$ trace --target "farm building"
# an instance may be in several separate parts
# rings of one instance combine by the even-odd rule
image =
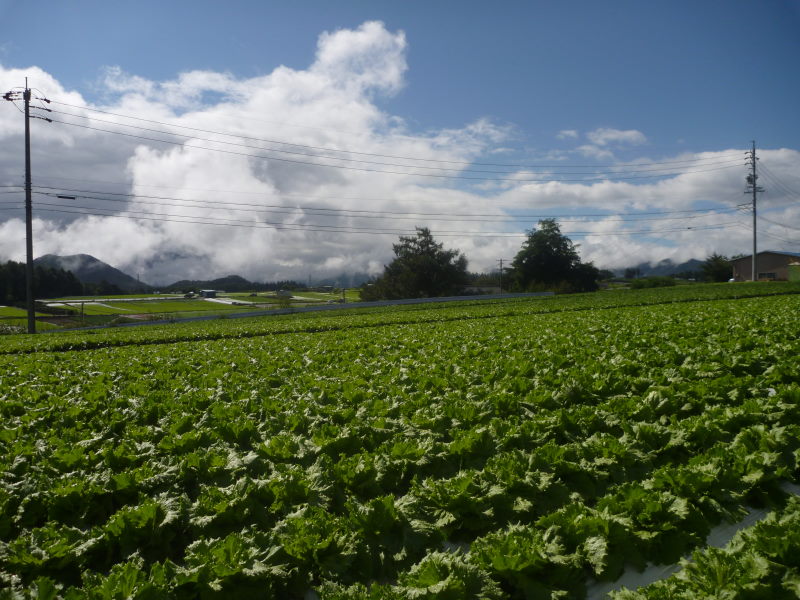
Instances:
[[[756,267],[757,267],[757,280],[789,280],[789,265],[793,263],[800,263],[800,253],[777,251],[764,251],[757,253]],[[733,280],[738,281],[747,281],[752,279],[752,256],[745,256],[731,261],[733,268]]]
[[[216,298],[217,294],[217,290],[200,290],[199,295],[204,298]]]

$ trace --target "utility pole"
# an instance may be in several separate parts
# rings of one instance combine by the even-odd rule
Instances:
[[[752,248],[752,258],[751,265],[752,269],[751,276],[752,281],[757,281],[757,193],[765,191],[757,183],[758,176],[757,173],[757,161],[755,141],[752,141],[752,150],[746,153],[746,162],[751,168],[751,173],[746,177],[747,185],[746,194],[752,193],[753,234]]]
[[[26,76],[24,89],[21,93],[18,89],[10,91],[3,95],[3,99],[14,102],[22,99],[24,103],[24,111],[25,123],[24,127],[25,139],[25,202],[26,224],[26,291],[27,325],[28,333],[36,334],[35,313],[35,305],[33,291],[33,277],[34,273],[33,258],[32,208],[31,156],[30,151],[30,118],[38,118],[52,123],[51,119],[37,115],[31,116],[30,111],[31,90],[28,86],[28,80]],[[48,103],[51,101],[44,98],[38,98]],[[50,112],[48,108],[34,107],[44,110]]]
[[[499,267],[499,280],[500,294],[504,293],[503,292],[503,274],[504,270],[503,263],[508,259],[504,259],[500,258],[502,259],[498,259]]]
[[[30,107],[31,91],[28,87],[28,82],[26,77],[24,92],[12,90],[2,96],[7,101],[17,101],[21,99],[24,101],[24,111],[25,123],[24,127],[25,137],[25,202],[26,224],[26,296],[27,318],[27,333],[35,333],[35,316],[33,292],[33,259],[32,236],[32,198],[30,147]]]
[[[33,291],[33,256],[32,233],[32,191],[30,145],[30,104],[31,92],[26,78],[25,89],[23,93],[25,121],[25,202],[26,224],[26,296],[28,333],[32,334],[36,333],[35,314],[35,307]]]

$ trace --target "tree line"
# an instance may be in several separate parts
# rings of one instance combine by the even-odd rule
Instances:
[[[121,294],[122,290],[117,286],[106,282],[87,284],[82,283],[72,272],[61,268],[55,268],[38,265],[34,265],[33,278],[33,293],[35,298],[52,298],[68,296]],[[26,264],[12,261],[0,264],[0,304],[22,306],[26,301]]]
[[[497,274],[479,274],[476,283],[487,285],[501,284],[504,291],[514,292],[553,291],[564,293],[593,291],[599,289],[599,281],[610,278],[614,273],[599,270],[590,262],[581,262],[575,243],[560,232],[560,227],[555,219],[545,219],[538,222],[538,227],[530,230],[510,266]],[[384,269],[384,273],[361,287],[361,299],[368,300],[450,296],[460,294],[467,285],[476,282],[476,275],[467,272],[467,259],[459,250],[445,249],[442,243],[436,242],[428,228],[417,228],[414,236],[401,236],[393,248],[395,257]],[[83,283],[71,272],[63,269],[34,265],[34,297],[41,298],[86,295],[108,295],[124,293],[119,287],[104,281],[100,283]],[[26,298],[25,264],[9,261],[0,265],[0,305],[23,305]],[[198,287],[191,284],[228,284],[224,288],[234,292],[233,287],[252,290],[255,285],[261,290],[292,289],[300,285],[292,281],[255,284],[236,276],[210,282],[186,281],[177,282],[171,287]],[[725,281],[732,275],[731,259],[715,253],[708,257],[702,268],[702,279],[709,281]]]
[[[416,228],[416,235],[400,237],[398,243],[393,245],[395,257],[385,268],[382,275],[361,287],[361,300],[369,300],[451,296],[458,295],[469,285],[501,286],[503,291],[516,292],[554,291],[560,293],[587,292],[598,290],[600,281],[614,278],[613,272],[596,268],[591,262],[581,262],[576,245],[560,231],[560,227],[556,219],[543,219],[527,235],[509,267],[498,273],[476,274],[467,272],[467,260],[460,251],[446,248],[436,241],[428,228]],[[688,278],[714,282],[726,281],[732,276],[732,259],[714,252],[706,260],[699,271],[686,274]],[[674,277],[663,277],[638,279],[638,270],[627,269],[626,278],[635,280],[636,287],[645,287],[676,284]]]
[[[444,248],[442,243],[436,242],[428,228],[417,228],[415,236],[401,236],[398,244],[392,245],[395,257],[385,268],[381,276],[361,287],[362,300],[393,299],[458,295],[471,280],[466,259],[460,251]],[[509,268],[500,273],[505,291],[520,292],[551,290],[561,292],[585,292],[598,290],[601,273],[591,262],[585,263],[581,261],[574,243],[562,233],[556,219],[540,220],[537,228],[530,230]]]

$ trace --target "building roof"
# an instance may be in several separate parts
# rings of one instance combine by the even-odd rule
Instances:
[[[773,250],[765,250],[757,252],[757,255],[770,254],[775,254],[792,257],[800,258],[800,252],[777,251]],[[750,259],[752,255],[746,255],[732,260],[735,262],[746,259]]]

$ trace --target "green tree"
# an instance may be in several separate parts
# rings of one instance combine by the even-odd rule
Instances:
[[[614,272],[610,270],[606,269],[601,269],[603,270],[599,270],[598,275],[600,281],[606,281],[614,279],[616,276]]]
[[[560,232],[560,227],[555,219],[539,220],[538,227],[529,231],[527,237],[512,263],[510,277],[513,288],[520,291],[539,289],[555,289],[568,292],[591,291],[598,289],[599,271],[590,263],[581,263],[576,247],[571,240]]]
[[[719,282],[728,281],[732,274],[732,265],[730,259],[723,255],[715,253],[711,254],[702,265],[703,276],[706,281]]]
[[[446,250],[441,243],[436,243],[428,228],[416,228],[416,236],[401,236],[399,243],[393,245],[395,258],[390,264],[385,266],[383,275],[373,282],[362,286],[361,295],[362,300],[392,299],[445,296],[458,294],[463,286],[468,285],[467,259],[457,250]]]
[[[84,292],[84,287],[71,271],[39,265],[34,265],[33,293],[35,298],[50,298],[62,296],[79,295]],[[0,304],[20,304],[26,301],[26,283],[25,264],[9,261],[0,265]]]

